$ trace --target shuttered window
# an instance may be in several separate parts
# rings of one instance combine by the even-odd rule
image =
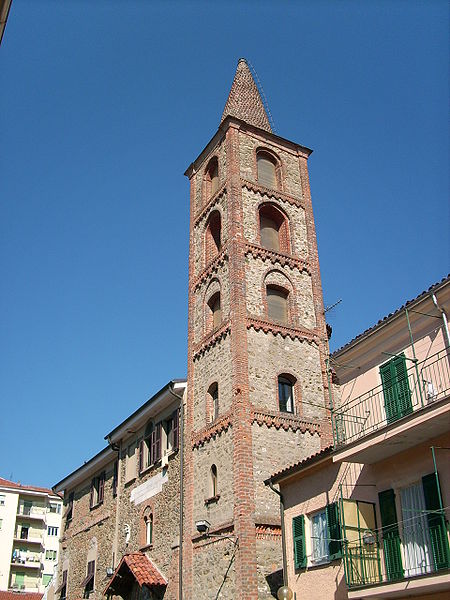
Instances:
[[[293,518],[292,522],[293,530],[294,561],[295,569],[303,568],[306,567],[307,562],[306,553],[305,542],[305,538],[304,515],[300,515]]]
[[[449,558],[450,554],[445,519],[439,499],[439,480],[434,472],[422,478],[422,483],[426,510],[431,512],[427,512],[427,517],[429,533],[433,558],[433,565],[435,570],[450,568]]]
[[[91,483],[90,498],[90,507],[92,508],[102,503],[104,499],[105,472],[102,472],[100,475],[92,479]]]
[[[412,412],[411,395],[408,380],[405,356],[403,354],[394,358],[384,365],[380,366],[380,374],[382,382],[385,408],[387,422],[390,423]]]
[[[264,215],[260,215],[260,225],[261,245],[265,248],[271,250],[280,251],[279,236],[279,225],[272,219]]]
[[[277,188],[276,165],[274,159],[267,153],[263,152],[259,152],[257,156],[257,172],[258,182],[263,186],[268,187],[273,189]]]
[[[400,539],[395,501],[394,489],[388,489],[378,494],[382,526],[384,557],[387,577],[390,581],[402,579],[404,574],[400,545]]]
[[[270,320],[277,321],[283,323],[287,323],[288,317],[288,294],[286,291],[276,287],[268,286],[267,289],[267,296],[268,316]]]
[[[329,559],[334,560],[341,557],[342,555],[341,530],[339,518],[339,509],[337,503],[333,503],[326,506],[328,542],[329,548]]]

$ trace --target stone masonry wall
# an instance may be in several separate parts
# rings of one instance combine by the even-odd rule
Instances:
[[[194,521],[205,519],[209,521],[213,529],[231,521],[233,516],[233,496],[232,433],[231,428],[217,435],[206,443],[193,450],[195,491],[194,500]],[[211,499],[210,470],[213,463],[217,468],[217,492],[220,497],[215,501],[205,504],[205,500]]]
[[[195,363],[194,406],[194,430],[199,431],[207,425],[206,418],[206,397],[208,389],[212,383],[217,382],[219,390],[219,416],[230,410],[232,402],[231,378],[229,376],[231,365],[230,335],[228,334],[219,343],[212,346],[196,359]]]
[[[193,599],[200,600],[215,600],[219,598],[222,600],[233,600],[237,599],[235,591],[235,581],[234,558],[235,547],[232,539],[224,539],[197,546],[194,550],[193,570],[194,572]]]
[[[219,265],[212,276],[204,281],[198,287],[196,292],[194,318],[193,322],[194,336],[195,343],[199,343],[208,332],[206,325],[206,314],[207,308],[206,304],[213,293],[220,290],[222,321],[228,320],[230,305],[229,286],[228,263],[225,261]]]
[[[315,344],[285,337],[280,334],[266,333],[249,328],[248,333],[248,356],[250,387],[250,399],[253,405],[273,411],[279,411],[278,403],[277,378],[280,373],[287,373],[293,375],[299,383],[301,399],[297,398],[295,403],[300,406],[300,416],[312,419],[321,419],[325,418],[324,401],[324,394],[319,351]]]
[[[226,243],[228,238],[226,225],[227,221],[228,207],[226,189],[217,198],[211,206],[195,224],[192,235],[194,239],[194,264],[195,276],[198,276],[206,266],[205,261],[205,237],[208,217],[213,210],[218,210],[221,214],[221,242],[223,247]]]
[[[260,136],[252,135],[249,131],[240,133],[239,140],[241,175],[242,178],[253,182],[257,182],[256,169],[256,150],[259,148],[267,148],[277,155],[281,163],[282,177],[282,187],[285,192],[302,199],[302,189],[298,158],[293,152],[281,149],[276,145],[267,140],[261,140]]]

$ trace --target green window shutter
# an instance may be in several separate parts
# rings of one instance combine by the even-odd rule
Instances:
[[[386,569],[387,577],[389,581],[402,579],[404,575],[400,546],[400,540],[395,502],[395,495],[393,489],[388,489],[378,494],[382,526],[383,540],[384,558]]]
[[[329,559],[334,560],[342,557],[341,529],[339,519],[339,510],[337,502],[327,505],[326,510],[329,552]]]
[[[422,480],[426,509],[433,512],[427,514],[427,518],[432,550],[434,565],[436,570],[449,568],[450,564],[449,559],[449,550],[445,518],[440,506],[438,488],[439,482],[434,472],[423,477]]]
[[[406,415],[412,412],[411,395],[409,387],[407,370],[406,365],[406,361],[404,355],[400,355],[392,360],[392,368],[396,383],[397,400],[400,414],[401,417]]]
[[[294,561],[295,567],[297,569],[306,567],[306,551],[305,544],[304,521],[304,515],[301,515],[294,517],[292,522],[293,528]]]
[[[390,423],[412,412],[411,395],[409,387],[405,357],[403,354],[394,358],[384,365],[380,366],[380,374],[382,382],[385,407],[387,422]]]

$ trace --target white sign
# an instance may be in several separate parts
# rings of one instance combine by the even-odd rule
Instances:
[[[151,478],[141,485],[132,490],[130,496],[130,500],[137,505],[154,496],[162,491],[162,485],[168,481],[168,476],[167,472],[163,475],[161,471],[158,474]]]

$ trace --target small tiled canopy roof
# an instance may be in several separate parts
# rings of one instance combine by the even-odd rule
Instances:
[[[123,556],[110,581],[104,591],[104,595],[123,595],[122,592],[127,593],[135,580],[141,588],[144,584],[148,587],[161,586],[167,586],[167,581],[157,568],[147,556],[140,552],[134,552]]]

